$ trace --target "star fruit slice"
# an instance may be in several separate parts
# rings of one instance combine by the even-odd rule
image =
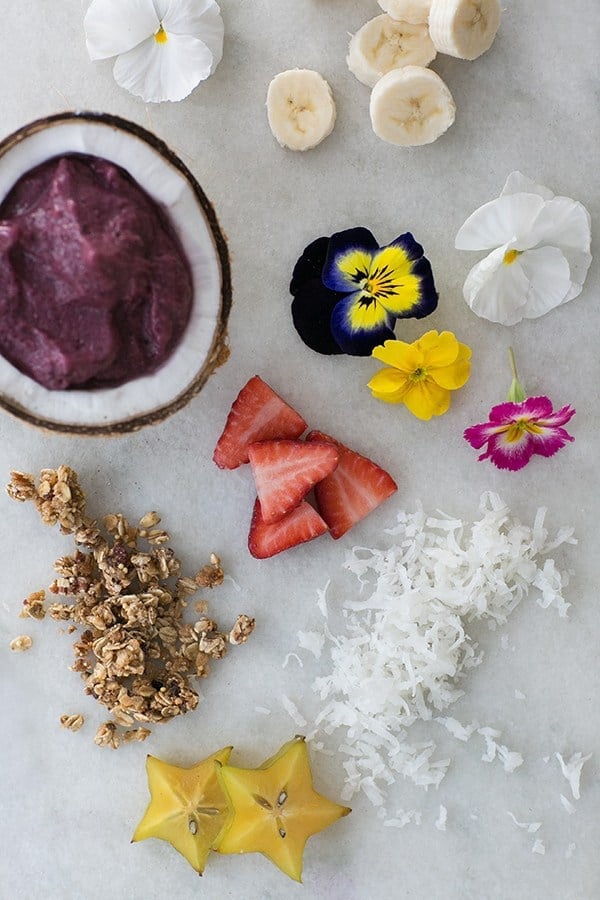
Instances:
[[[350,812],[350,808],[339,805],[318,794],[313,788],[311,768],[304,736],[298,736],[282,746],[278,753],[257,769],[244,769],[226,765],[217,765],[217,776],[229,802],[229,814],[222,831],[214,845],[215,850],[225,854],[261,852],[293,880],[301,881],[303,851],[307,840]]]
[[[198,873],[202,874],[209,853],[226,820],[228,808],[227,800],[217,780],[216,765],[225,765],[233,747],[225,747],[197,764],[189,768],[175,766],[149,755],[146,764],[151,800],[142,819],[135,830],[132,843],[154,837],[168,842],[183,856]]]

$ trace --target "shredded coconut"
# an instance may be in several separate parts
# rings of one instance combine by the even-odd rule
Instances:
[[[503,765],[506,772],[511,773],[523,764],[524,760],[521,754],[515,751],[511,751],[504,745],[498,744],[494,739],[501,736],[501,732],[489,727],[478,729],[478,733],[484,737],[486,745],[486,750],[482,757],[482,761],[491,762],[497,758]]]
[[[542,824],[541,822],[520,822],[511,811],[507,811],[507,813],[511,818],[516,826],[522,829],[525,829],[528,833],[532,834],[538,831]]]
[[[396,814],[396,817],[387,819],[383,822],[384,826],[391,827],[402,828],[411,823],[412,821],[416,825],[421,825],[421,813],[415,809],[407,810],[399,809]]]
[[[521,700],[525,700],[526,699],[526,695],[521,691],[517,689],[515,689],[514,693],[515,699]]]
[[[303,728],[307,725],[307,722],[301,714],[293,701],[285,695],[281,695],[281,700],[283,707],[298,727]]]
[[[313,654],[316,658],[320,658],[322,653],[325,641],[325,636],[321,633],[313,631],[304,632],[299,630],[298,635],[299,646]]]
[[[574,799],[580,799],[580,778],[583,765],[591,758],[592,754],[588,754],[587,756],[583,756],[581,752],[577,752],[572,755],[570,759],[566,762],[560,753],[555,754],[560,764],[563,775],[568,780],[571,790]]]
[[[477,725],[463,726],[455,720],[438,715],[463,695],[462,679],[483,657],[466,629],[474,619],[501,626],[520,602],[536,589],[542,606],[555,608],[562,617],[569,606],[562,595],[569,578],[546,554],[563,543],[575,543],[572,528],[562,528],[551,542],[544,524],[546,509],[539,510],[532,527],[522,524],[495,493],[485,493],[480,502],[481,517],[471,525],[445,515],[427,516],[420,505],[414,513],[399,512],[397,525],[386,532],[392,543],[386,549],[355,547],[348,554],[343,567],[359,581],[362,591],[340,598],[344,624],[335,636],[325,622],[323,628],[331,661],[330,673],[315,680],[313,687],[323,703],[312,732],[331,734],[342,728],[346,736],[338,750],[346,755],[344,800],[361,790],[379,807],[383,804],[384,790],[399,774],[426,788],[440,785],[451,760],[435,758],[436,746],[432,741],[420,745],[408,742],[408,730],[415,721],[437,719],[460,740],[468,740]],[[493,740],[501,733],[483,729],[489,759],[498,758],[508,773],[522,764],[524,757]],[[323,615],[328,620],[328,583],[318,594],[317,604]]]
[[[286,668],[291,659],[294,659],[299,664],[300,668],[303,668],[303,662],[299,656],[295,653],[292,652],[287,654],[282,665],[282,668]]]
[[[260,714],[263,715],[270,715],[272,711],[268,708],[261,706],[255,706],[255,711]]]
[[[474,732],[478,731],[479,727],[478,723],[474,721],[469,725],[464,725],[454,718],[438,716],[434,720],[444,725],[451,735],[460,740],[465,742],[469,740]]]
[[[574,805],[570,802],[568,798],[562,794],[560,794],[560,800],[564,808],[570,815],[574,813],[576,809]]]
[[[447,811],[446,807],[440,804],[439,815],[435,823],[436,828],[441,831],[446,831],[447,815]]]
[[[540,839],[536,839],[532,847],[532,853],[536,853],[541,855],[545,855],[545,846],[544,842]]]

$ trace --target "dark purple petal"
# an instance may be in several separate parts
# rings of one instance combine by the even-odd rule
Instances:
[[[322,285],[320,278],[314,278],[303,284],[294,297],[291,307],[293,323],[300,337],[309,348],[319,353],[329,355],[339,354],[343,352],[333,338],[331,330],[331,316],[334,308],[343,295],[330,291]]]
[[[303,251],[294,268],[290,288],[291,295],[294,295],[308,282],[316,278],[321,280],[324,265],[330,240],[328,237],[319,237],[308,245]]]
[[[405,252],[410,260],[416,260],[423,257],[424,251],[423,247],[416,241],[411,233],[408,232],[401,235],[392,241],[389,246],[400,246]]]

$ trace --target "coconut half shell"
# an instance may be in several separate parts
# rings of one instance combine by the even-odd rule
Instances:
[[[82,435],[111,435],[130,432],[161,421],[187,404],[201,390],[210,374],[228,358],[226,327],[231,305],[231,279],[227,246],[212,206],[194,176],[165,143],[139,125],[109,114],[85,112],[57,114],[28,124],[0,142],[0,203],[23,174],[48,159],[67,153],[90,154],[109,160],[125,169],[168,214],[190,264],[194,286],[194,296],[190,320],[182,340],[166,363],[156,372],[111,389],[50,391],[22,373],[0,355],[0,407],[30,424],[57,432]]]

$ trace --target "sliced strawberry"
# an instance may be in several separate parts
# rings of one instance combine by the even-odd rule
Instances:
[[[222,469],[233,469],[248,461],[248,445],[253,442],[278,438],[297,438],[302,434],[307,426],[303,418],[277,394],[259,376],[253,376],[242,389],[232,406],[223,431],[217,443],[213,456],[214,462]]]
[[[338,450],[330,443],[313,442],[309,444],[296,440],[275,440],[252,443],[248,449],[249,460],[253,471],[264,523],[273,523],[280,519],[293,508],[297,506],[312,487],[332,472],[338,464]]]
[[[329,527],[331,535],[334,539],[338,539],[397,490],[397,485],[388,473],[370,460],[349,449],[334,439],[318,431],[311,431],[305,439],[309,442],[329,442],[337,448],[339,455],[338,467],[315,487],[315,495],[319,511]]]
[[[248,542],[250,553],[256,558],[261,559],[268,558],[299,544],[314,539],[327,531],[327,525],[313,507],[304,500],[284,517],[273,524],[265,523],[261,513],[261,503],[257,498],[254,507]]]

